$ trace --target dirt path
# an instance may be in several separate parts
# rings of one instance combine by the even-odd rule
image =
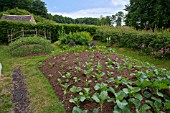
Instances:
[[[26,86],[26,84],[24,82],[24,77],[21,71],[21,67],[18,67],[14,69],[13,72],[12,76],[13,88],[13,100],[12,100],[15,106],[14,111],[14,113],[28,113],[29,109],[28,111],[29,102],[28,93]]]

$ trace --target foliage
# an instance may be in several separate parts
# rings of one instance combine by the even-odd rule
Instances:
[[[72,83],[68,93],[72,95],[71,99],[69,99],[69,102],[73,103],[80,108],[81,108],[81,106],[85,100],[89,102],[95,102],[99,104],[101,112],[103,109],[103,105],[104,105],[106,101],[114,104],[113,112],[125,112],[130,113],[131,112],[131,107],[134,106],[133,112],[138,112],[136,113],[145,112],[159,112],[157,111],[165,112],[169,110],[169,104],[168,106],[169,98],[169,94],[170,88],[169,90],[170,83],[168,82],[170,78],[169,76],[170,72],[165,69],[161,68],[158,68],[148,63],[143,63],[137,64],[140,62],[135,62],[127,57],[120,59],[116,58],[113,60],[114,59],[109,59],[109,56],[103,57],[108,60],[103,67],[107,67],[111,65],[115,70],[119,71],[118,67],[122,67],[121,71],[125,70],[129,70],[130,74],[130,76],[134,79],[129,79],[121,76],[120,72],[118,76],[114,78],[114,74],[109,75],[112,71],[108,68],[107,72],[104,76],[108,78],[108,81],[104,81],[102,77],[99,79],[93,74],[96,72],[101,72],[102,74],[102,69],[101,64],[97,60],[94,64],[89,61],[83,63],[85,64],[81,67],[83,68],[77,67],[73,67],[77,73],[89,71],[91,68],[95,68],[93,70],[88,73],[88,75],[85,80],[87,81],[93,78],[93,81],[97,84],[93,86],[92,85],[93,92],[91,92],[91,86],[87,85],[85,81],[83,87],[79,87],[76,83]],[[107,52],[112,50],[110,49],[106,50],[103,50],[103,53],[110,54]],[[93,60],[94,57],[90,56],[88,57]],[[72,79],[77,76],[73,75]],[[96,47],[95,49],[90,50],[91,51],[95,51]],[[74,53],[76,54],[74,55],[78,54],[80,53]],[[89,51],[87,48],[86,51]],[[137,71],[132,71],[132,70],[136,70]],[[115,85],[110,85],[110,84],[114,84]]]
[[[56,113],[66,113],[64,108],[62,105],[62,104],[56,96],[51,86],[44,75],[39,71],[38,67],[37,67],[39,63],[51,56],[44,55],[40,56],[22,57],[23,58],[17,57],[13,57],[9,55],[9,46],[4,46],[0,45],[0,61],[4,67],[2,71],[3,77],[0,78],[1,79],[0,84],[0,113],[7,113],[12,112],[10,111],[14,109],[14,105],[12,103],[12,96],[11,89],[13,86],[11,80],[12,82],[12,71],[14,67],[21,66],[25,77],[25,82],[29,91],[30,100],[29,101],[30,109],[26,112],[30,112],[45,113],[49,112],[51,113],[55,112]],[[44,88],[43,89],[43,90],[40,89]]]
[[[126,16],[126,25],[136,27],[134,28],[141,29],[152,29],[153,31],[157,28],[162,29],[162,27],[167,28],[169,28],[170,26],[170,19],[169,21],[170,15],[170,11],[169,13],[170,7],[170,1],[168,0],[149,0],[151,1],[145,0],[136,1],[134,0],[130,0],[130,4],[126,6],[126,9],[124,10],[128,11],[128,14]]]
[[[167,56],[170,54],[170,50],[169,52],[168,49],[166,49],[170,43],[170,33],[165,31],[161,32],[154,32],[156,33],[148,32],[144,32],[138,31],[128,28],[121,28],[103,27],[99,28],[101,29],[97,29],[96,34],[94,37],[95,40],[99,40],[103,42],[109,42],[110,44],[117,43],[118,46],[121,47],[125,47],[140,50],[147,54],[148,54],[161,57]]]
[[[81,32],[71,33],[71,32],[68,34],[60,34],[59,40],[61,45],[69,44],[70,46],[70,43],[74,42],[74,45],[88,45],[88,44],[92,39],[92,38],[88,32]]]
[[[71,25],[65,24],[43,24],[37,23],[39,24],[33,25],[28,23],[20,22],[4,21],[0,21],[0,32],[1,30],[0,39],[0,43],[5,44],[9,43],[8,42],[8,35],[11,34],[11,30],[12,31],[15,38],[15,35],[14,34],[20,32],[22,27],[25,29],[23,30],[35,30],[36,27],[38,30],[47,31],[47,30],[51,32],[51,38],[52,42],[58,41],[58,37],[59,37],[58,31],[61,31],[63,28],[66,34],[67,34],[71,32],[79,32],[84,31],[88,32],[92,35],[94,35],[96,31],[97,28],[93,26],[81,25],[73,25],[69,24]],[[13,32],[13,31],[15,30],[15,32]]]
[[[22,9],[21,9],[16,8],[9,10],[2,12],[1,12],[3,16],[3,14],[14,15],[33,15],[36,22],[37,23],[50,24],[56,24],[56,22],[42,17],[38,15],[34,14],[32,14],[26,10]]]
[[[53,50],[53,48],[50,44],[50,41],[47,40],[40,37],[26,37],[23,39],[21,38],[11,43],[10,42],[9,48],[10,46],[10,54],[13,56],[23,56],[31,54],[49,53]]]
[[[23,1],[19,0],[11,0],[13,1],[9,0],[7,0],[3,1],[5,0],[0,0],[0,12],[1,12],[11,9],[17,8],[26,10],[36,15],[42,16],[43,17],[47,17],[47,8],[45,7],[45,3],[43,1],[39,0],[21,0]]]

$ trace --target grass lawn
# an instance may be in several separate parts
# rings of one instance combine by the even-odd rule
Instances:
[[[11,92],[11,88],[12,84],[11,80],[11,76],[13,68],[17,66],[22,66],[22,68],[23,72],[26,77],[26,84],[29,92],[30,102],[30,108],[31,112],[38,113],[65,113],[65,111],[55,94],[52,88],[47,80],[44,76],[39,70],[37,66],[39,62],[41,62],[46,59],[52,56],[52,55],[27,57],[11,57],[8,53],[8,46],[2,46],[1,44],[0,49],[0,62],[1,62],[3,66],[3,70],[2,71],[3,75],[0,79],[0,113],[7,113],[12,111],[13,106],[11,100],[12,97]],[[162,60],[156,59],[152,57],[144,55],[140,53],[140,54],[129,49],[119,48],[114,48],[118,54],[126,55],[126,56],[137,59],[138,60],[144,62],[148,62],[155,65],[159,67],[162,67],[167,69],[170,70],[170,60]],[[60,49],[56,48],[55,52],[52,54],[59,53]]]
[[[0,46],[0,62],[2,63],[3,67],[2,74],[3,72],[3,77],[0,78],[1,82],[3,79],[3,84],[5,85],[0,85],[0,113],[6,113],[10,112],[13,107],[11,100],[12,96],[10,93],[7,93],[3,94],[2,90],[9,89],[10,86],[11,88],[11,76],[13,68],[17,66],[22,66],[22,68],[23,72],[26,77],[26,82],[29,93],[30,99],[30,108],[31,112],[38,113],[46,113],[48,112],[53,113],[51,112],[60,113],[65,113],[65,111],[55,94],[46,78],[42,75],[37,66],[38,62],[40,62],[49,57],[51,56],[45,56],[25,57],[20,57],[22,58],[13,57],[9,56],[8,51],[8,47],[6,46]]]

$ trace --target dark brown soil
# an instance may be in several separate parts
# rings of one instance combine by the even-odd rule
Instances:
[[[13,85],[13,100],[12,100],[15,106],[14,111],[16,113],[28,113],[29,109],[28,111],[29,102],[28,93],[26,86],[26,84],[24,82],[24,77],[21,71],[21,67],[18,67],[14,69],[13,72],[12,78],[14,79],[12,79]]]
[[[56,93],[56,94],[63,104],[67,112],[67,113],[71,113],[72,110],[75,105],[74,104],[69,102],[69,98],[76,97],[77,95],[69,91],[69,90],[73,85],[78,87],[85,88],[90,88],[91,94],[91,95],[94,94],[95,90],[94,91],[94,86],[98,83],[104,82],[104,83],[108,84],[109,87],[113,87],[115,83],[108,83],[108,79],[111,77],[108,75],[108,71],[113,73],[112,78],[117,78],[118,76],[122,76],[133,80],[135,79],[130,76],[130,73],[138,71],[134,67],[130,70],[126,68],[123,69],[123,71],[119,71],[116,66],[117,65],[113,65],[114,68],[109,69],[107,68],[105,63],[108,62],[109,57],[112,61],[116,61],[123,65],[124,65],[123,59],[124,57],[117,55],[113,53],[105,53],[101,51],[97,51],[99,52],[92,52],[72,53],[60,54],[46,60],[43,65],[42,64],[39,68],[49,81]],[[96,66],[99,61],[102,66],[102,72],[105,72],[105,74],[99,82],[96,78],[97,77],[89,76],[87,78],[83,71],[78,72],[75,68],[77,66],[85,70],[92,68],[94,68],[93,72],[90,74],[93,75],[98,72]],[[85,100],[83,103],[80,103],[80,108],[83,109],[89,110],[89,113],[91,113],[92,112],[94,108],[99,108],[99,104],[95,103],[97,102]],[[113,109],[114,109],[114,105],[113,103],[105,102],[104,104],[102,113],[112,113]],[[61,79],[63,84],[66,83],[71,84],[68,89],[66,94],[64,94],[64,90],[57,80],[59,78]],[[72,76],[68,81],[59,74],[59,71],[64,76],[67,72],[71,73]],[[90,62],[94,65],[88,69],[85,62]],[[80,78],[80,81],[74,83],[73,76],[76,77]],[[84,82],[89,80],[93,80],[90,84],[86,85]],[[117,88],[116,91],[121,90],[124,86]],[[110,97],[113,97],[113,94],[109,94]],[[131,111],[135,108],[131,107]]]

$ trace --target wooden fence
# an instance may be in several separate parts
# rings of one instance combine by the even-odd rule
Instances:
[[[14,29],[10,29],[12,30],[8,31],[8,43],[10,43],[16,40],[17,39],[26,37],[35,36],[42,37],[51,41],[51,32],[50,31],[45,29],[41,30],[39,30],[36,28],[32,30],[24,30],[24,28],[21,28],[21,31],[17,31]]]

